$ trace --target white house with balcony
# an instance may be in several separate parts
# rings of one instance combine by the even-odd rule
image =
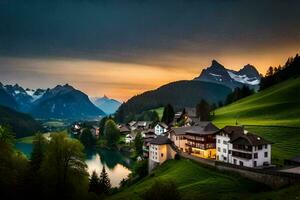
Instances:
[[[168,130],[168,126],[164,123],[163,122],[159,122],[159,124],[158,122],[154,128],[156,136],[157,135],[161,135],[165,134]]]
[[[271,142],[268,141],[259,136],[249,132],[242,127],[234,126],[226,126],[217,133],[216,138],[216,144],[217,154],[216,159],[219,161],[227,162],[232,164],[237,165],[248,167],[262,167],[266,166],[271,165]]]

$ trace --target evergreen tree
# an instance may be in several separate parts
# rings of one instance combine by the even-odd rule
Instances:
[[[31,170],[36,173],[40,168],[41,166],[41,164],[44,158],[46,146],[47,145],[47,141],[43,135],[44,134],[38,133],[34,136],[33,143],[33,150],[31,154],[31,160],[30,162]]]
[[[173,121],[175,113],[173,107],[169,104],[167,104],[164,108],[162,119],[161,121],[168,125]]]
[[[210,120],[210,113],[211,109],[209,104],[204,100],[202,99],[198,105],[196,107],[196,111],[197,117],[199,117],[201,121],[206,121]]]
[[[105,169],[105,166],[103,166],[102,171],[100,175],[100,181],[99,179],[100,188],[103,193],[108,193],[110,191],[111,187],[110,179],[109,178],[107,173]]]
[[[138,132],[135,138],[134,143],[135,149],[138,155],[142,155],[143,151],[143,141],[142,136],[140,132]]]
[[[119,139],[120,135],[119,129],[118,128],[116,124],[113,120],[109,119],[105,124],[105,126],[104,135],[107,140],[108,145],[111,147],[117,146],[116,145]]]
[[[90,147],[94,145],[95,145],[96,141],[96,139],[93,135],[89,128],[85,128],[80,136],[80,140],[82,144],[86,147]]]
[[[97,194],[100,194],[101,193],[100,186],[100,180],[97,173],[95,172],[97,171],[93,171],[93,172],[89,180],[89,192],[93,192]]]

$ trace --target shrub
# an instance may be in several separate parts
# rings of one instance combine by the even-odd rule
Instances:
[[[150,188],[142,195],[142,199],[147,200],[154,200],[152,199],[159,200],[180,200],[181,198],[180,194],[176,185],[173,181],[169,180],[161,181],[163,180],[156,180]]]

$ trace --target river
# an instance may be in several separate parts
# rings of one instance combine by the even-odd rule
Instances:
[[[131,172],[132,161],[127,157],[120,153],[119,151],[102,149],[92,149],[86,151],[86,161],[85,161],[88,167],[87,171],[88,171],[90,175],[94,170],[99,174],[100,174],[103,167],[104,165],[105,167],[111,182],[112,187],[118,187],[120,183],[120,181],[128,176]],[[20,151],[24,153],[27,157],[29,157],[31,153],[33,147],[32,144],[24,143],[16,143],[16,148]]]

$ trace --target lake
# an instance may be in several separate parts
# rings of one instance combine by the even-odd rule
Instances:
[[[93,171],[96,171],[99,175],[101,172],[104,165],[105,167],[111,182],[112,187],[118,187],[123,178],[127,178],[127,176],[131,173],[130,169],[133,163],[132,162],[129,158],[119,152],[120,151],[101,149],[91,149],[86,151],[86,161],[85,161],[88,167],[87,171],[88,171],[90,175]],[[16,143],[16,148],[20,151],[24,153],[27,157],[29,157],[32,151],[33,146],[32,144],[24,143]]]

